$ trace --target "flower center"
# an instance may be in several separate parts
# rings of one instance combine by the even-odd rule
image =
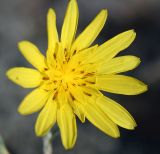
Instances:
[[[54,97],[53,98],[55,99],[58,93],[62,93],[63,92],[68,93],[72,96],[71,98],[73,99],[72,92],[71,92],[74,88],[85,87],[91,87],[95,85],[95,71],[94,73],[95,68],[94,68],[93,64],[90,64],[85,61],[84,62],[85,58],[83,55],[83,52],[79,53],[81,54],[75,53],[71,56],[69,56],[68,52],[62,48],[61,49],[61,44],[59,44],[56,49],[52,57],[49,57],[52,59],[48,62],[48,66],[49,66],[44,72],[43,81],[42,85],[43,83],[44,90],[53,92],[54,93]]]
[[[62,75],[62,81],[66,82],[67,83],[71,82],[73,79],[73,78],[72,74],[71,74],[66,73]]]

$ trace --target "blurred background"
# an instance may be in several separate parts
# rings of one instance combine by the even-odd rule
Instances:
[[[94,127],[88,121],[84,124],[81,124],[78,120],[78,137],[76,145],[72,151],[65,151],[62,146],[61,141],[59,136],[56,137],[53,142],[54,153],[57,154],[83,154],[156,154],[160,153],[160,110],[160,20],[159,16],[160,12],[160,0],[78,0],[80,14],[79,25],[77,34],[83,30],[101,9],[107,8],[109,13],[108,19],[106,24],[95,43],[102,43],[105,41],[121,32],[131,29],[135,29],[137,36],[136,40],[123,54],[135,55],[141,58],[141,65],[133,71],[126,73],[137,78],[149,85],[149,91],[143,94],[136,96],[127,96],[107,94],[126,108],[135,118],[139,126],[133,131],[128,131],[120,128],[121,136],[119,139],[113,139],[105,135],[100,131]],[[17,113],[17,108],[22,99],[31,90],[26,90],[12,83],[6,78],[5,73],[8,68],[16,66],[30,66],[17,49],[17,42],[24,40],[29,40],[37,45],[43,53],[47,47],[46,18],[47,11],[50,7],[54,8],[57,14],[57,22],[59,33],[60,31],[68,0],[0,0],[0,133],[10,153],[11,154],[42,154],[42,142],[41,138],[37,138],[34,133],[34,125],[37,115],[37,114],[25,117],[21,116]]]

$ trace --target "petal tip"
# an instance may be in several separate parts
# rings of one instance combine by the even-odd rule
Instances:
[[[76,5],[77,8],[78,4],[77,6],[77,0],[69,0],[69,4],[72,5]]]
[[[148,85],[144,85],[144,92],[148,91]]]
[[[128,126],[123,128],[125,128],[129,130],[135,130],[135,129],[137,126],[136,122],[134,121]]]
[[[69,0],[69,2],[73,2],[76,3],[78,1],[76,0]]]
[[[103,9],[100,11],[107,15],[108,14],[108,10],[107,9]]]
[[[22,52],[23,52],[23,48],[24,49],[26,45],[30,44],[30,42],[25,40],[18,42],[18,49]]]
[[[17,110],[17,111],[19,114],[24,116],[29,115],[35,112],[33,111],[29,111],[26,107],[26,105],[25,107],[23,101],[19,106]]]
[[[51,7],[50,9],[49,7],[48,12],[54,12],[54,11]]]
[[[141,59],[139,57],[133,56],[133,57],[135,61],[135,68],[139,66],[141,62]]]
[[[23,104],[20,104],[17,110],[19,114],[25,116],[30,114],[32,113],[27,112],[22,105]]]
[[[129,37],[133,39],[131,40],[134,40],[136,36],[136,33],[134,29],[129,29],[131,30],[127,30],[126,33],[126,35],[127,33]]]
[[[10,79],[10,76],[12,68],[8,70],[7,70],[5,74],[6,74],[7,78]]]
[[[36,122],[35,126],[35,130],[34,128],[36,136],[38,137],[42,137],[46,135],[47,134],[43,132],[42,129],[41,130]]]
[[[102,9],[100,12],[100,14],[104,16],[106,19],[108,15],[108,10],[106,9]]]
[[[120,136],[120,132],[119,131],[115,133],[114,136],[111,137],[115,138],[119,138]]]
[[[136,33],[135,29],[132,29],[133,33]]]
[[[136,31],[133,29],[130,30],[130,31],[135,38],[136,36]]]
[[[15,68],[10,68],[12,69],[7,70],[6,74],[7,78],[13,82],[15,82],[14,76]]]
[[[18,47],[21,47],[23,44],[29,42],[24,40],[19,42],[18,43]]]
[[[54,9],[50,8],[48,10],[48,15],[55,15],[55,13]]]
[[[137,56],[138,62],[139,65],[141,63],[141,59],[138,57]]]
[[[39,131],[35,128],[35,133],[37,137],[43,137],[44,135]]]
[[[64,145],[63,145],[65,149],[65,150],[69,150],[73,149],[73,148],[75,144],[71,145],[66,145],[68,146]]]
[[[23,41],[20,42],[19,41],[17,45],[19,50],[21,50],[21,47],[23,43]]]
[[[129,130],[135,130],[135,127],[137,126],[133,126],[129,128],[127,129]]]
[[[138,94],[144,93],[144,92],[148,91],[148,85],[147,85],[142,82],[142,87],[139,93]]]
[[[26,115],[26,114],[22,108],[21,105],[20,105],[17,110],[20,115]]]

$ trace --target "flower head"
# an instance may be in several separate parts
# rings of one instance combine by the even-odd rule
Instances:
[[[147,90],[147,86],[140,81],[134,78],[122,75],[119,74],[133,69],[139,65],[140,59],[134,56],[126,56],[114,57],[120,52],[128,47],[133,41],[136,35],[133,29],[120,34],[101,45],[91,45],[104,26],[107,16],[107,10],[102,10],[82,33],[76,38],[75,37],[78,23],[78,18],[79,14],[76,0],[70,0],[68,6],[63,24],[60,39],[58,36],[56,25],[56,16],[53,10],[49,9],[47,17],[48,37],[48,48],[45,57],[33,43],[26,41],[19,42],[19,48],[24,57],[35,67],[35,69],[31,68],[18,67],[10,69],[7,73],[8,78],[17,84],[25,88],[35,88],[32,92],[25,97],[18,109],[19,113],[23,115],[31,114],[35,112],[40,111],[35,128],[36,136],[44,136],[54,125],[56,121],[60,129],[62,142],[65,148],[69,149],[74,146],[77,136],[76,115],[84,123],[86,118],[98,128],[105,133],[115,138],[120,136],[117,125],[127,129],[135,129],[136,123],[131,115],[119,104],[102,94],[101,91],[105,91],[113,93],[128,95],[134,95],[142,93]]]

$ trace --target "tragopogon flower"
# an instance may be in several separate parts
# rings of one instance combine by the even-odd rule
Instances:
[[[10,69],[7,73],[8,78],[17,84],[25,88],[36,88],[28,95],[24,99],[18,109],[19,113],[23,115],[31,114],[35,112],[40,111],[35,128],[36,136],[43,136],[57,123],[60,129],[62,142],[65,148],[69,149],[74,146],[77,136],[76,115],[84,123],[86,118],[98,128],[105,133],[115,138],[120,136],[117,125],[127,129],[134,129],[136,123],[131,115],[119,104],[104,95],[99,91],[105,91],[113,93],[128,95],[134,95],[142,93],[147,90],[147,86],[140,81],[134,78],[122,75],[119,74],[133,69],[139,65],[140,59],[134,56],[126,56],[114,57],[120,52],[128,47],[133,41],[136,35],[133,29],[120,34],[101,45],[91,45],[104,26],[107,16],[107,10],[102,10],[82,33],[76,38],[75,38],[78,22],[78,18],[79,14],[76,0],[70,0],[68,6],[63,25],[60,39],[58,36],[56,26],[56,17],[55,12],[50,8],[47,16],[48,38],[48,47],[46,57],[43,55],[35,45],[27,41],[23,41],[19,43],[19,49],[23,55],[36,69],[20,67]]]

